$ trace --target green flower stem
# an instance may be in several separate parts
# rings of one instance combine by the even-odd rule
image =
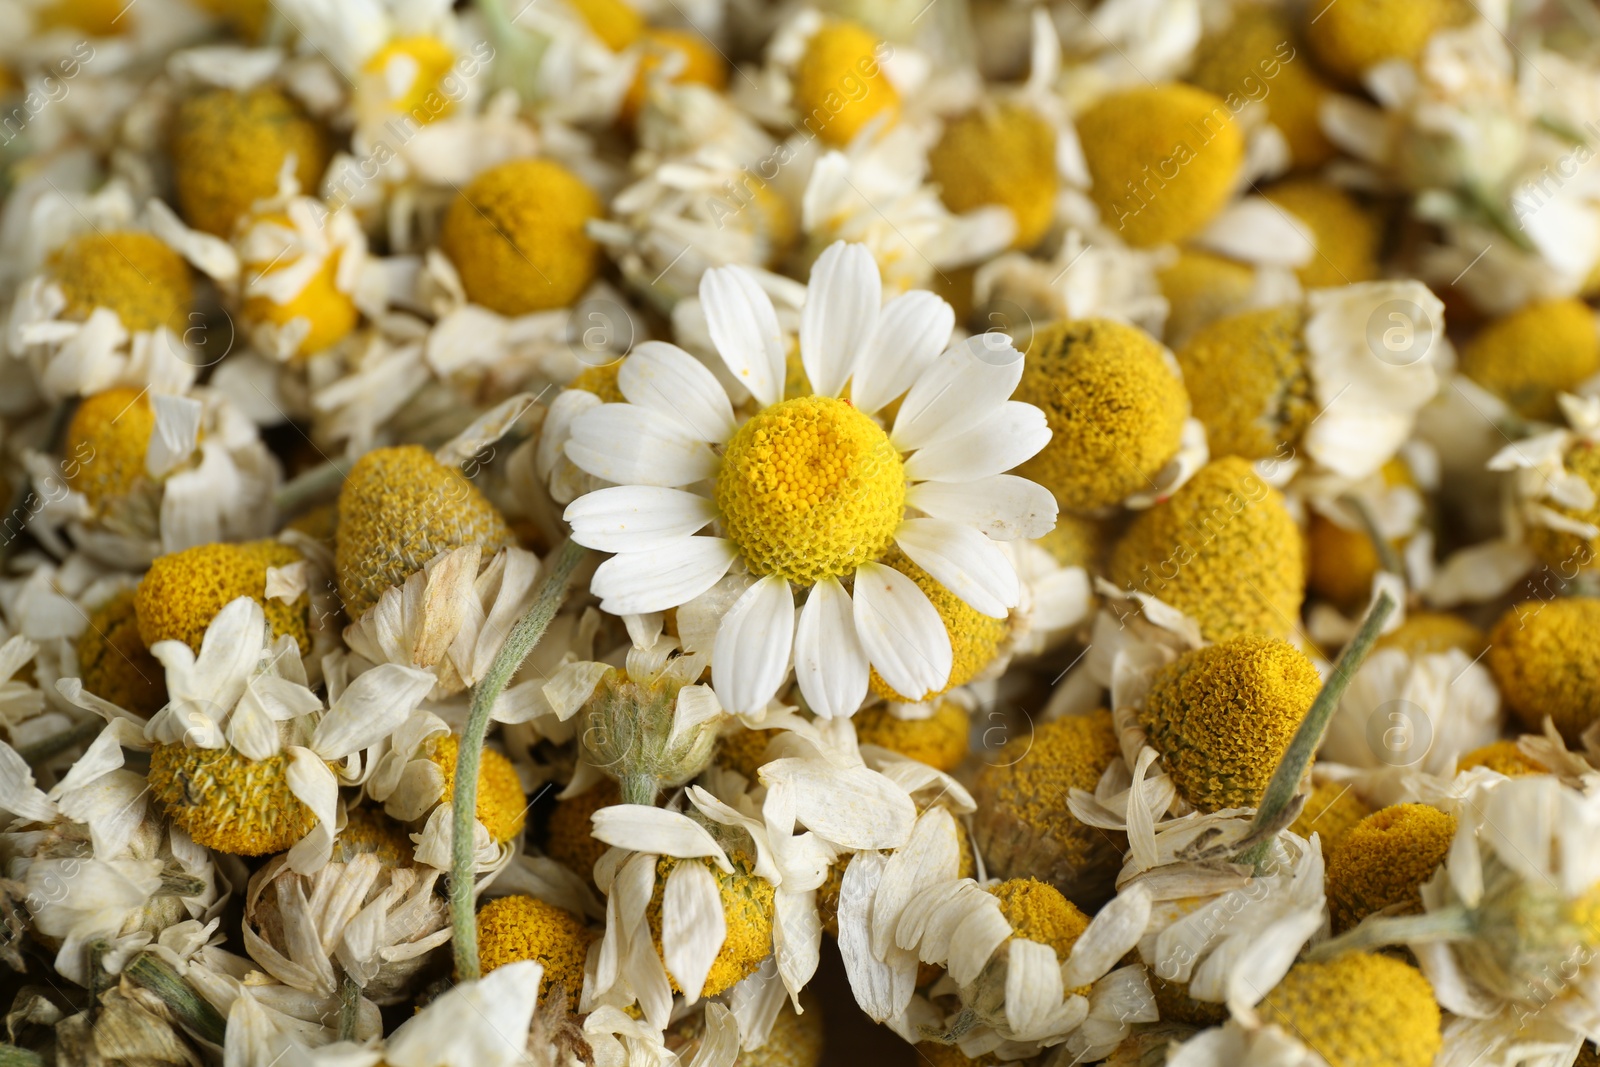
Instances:
[[[143,952],[124,967],[124,976],[160,997],[179,1022],[201,1039],[218,1046],[223,1045],[226,1023],[221,1014],[208,1002],[199,996],[190,984],[160,957],[150,952]]]
[[[1381,569],[1404,579],[1406,575],[1403,561],[1391,542],[1380,533],[1376,520],[1366,501],[1351,492],[1340,497],[1338,501],[1356,515],[1366,535],[1374,547]]]
[[[651,774],[624,774],[619,783],[622,803],[653,806],[658,792],[658,780]]]
[[[453,932],[453,952],[458,980],[475,980],[480,976],[473,894],[474,876],[473,848],[480,758],[494,705],[512,677],[541,638],[564,599],[573,572],[586,554],[586,549],[569,539],[552,555],[545,577],[528,612],[513,626],[499,654],[473,690],[469,716],[460,741],[453,793],[450,910]]]
[[[44,1060],[38,1053],[10,1044],[0,1044],[0,1067],[43,1067]]]
[[[1425,914],[1400,916],[1371,916],[1352,929],[1311,949],[1307,958],[1313,961],[1329,960],[1344,953],[1401,944],[1432,943],[1455,941],[1470,937],[1474,932],[1472,915],[1465,907],[1456,906]]]
[[[331,461],[304,472],[286,483],[279,489],[274,498],[274,505],[281,515],[295,515],[317,502],[334,494],[346,478],[346,469]]]
[[[341,980],[340,989],[340,1009],[338,1027],[339,1041],[355,1041],[357,1025],[359,1019],[361,1000],[361,988],[352,976],[346,973]]]
[[[1252,837],[1261,832],[1259,839],[1239,857],[1239,862],[1255,865],[1258,875],[1274,835],[1269,828],[1276,826],[1298,794],[1301,781],[1319,749],[1331,719],[1352,677],[1375,643],[1385,622],[1396,606],[1393,598],[1385,591],[1379,595],[1354,638],[1345,649],[1296,732],[1267,786],[1252,826]]]

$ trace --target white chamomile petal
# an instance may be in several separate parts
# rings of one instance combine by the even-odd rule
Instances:
[[[726,923],[716,878],[705,865],[698,863],[681,863],[668,874],[663,893],[662,916],[662,945],[665,965],[683,991],[688,1003],[693,1004],[699,997],[705,981],[726,937]]]
[[[628,401],[681,421],[697,439],[709,442],[725,441],[733,433],[735,426],[734,414],[726,393],[710,369],[681,348],[660,341],[647,341],[638,345],[619,368],[618,387]]]
[[[891,300],[879,314],[875,335],[863,358],[858,359],[851,382],[851,400],[860,410],[870,413],[878,411],[908,390],[945,349],[955,324],[954,309],[940,297],[923,290],[913,290]]]
[[[771,300],[748,271],[737,266],[709,269],[702,277],[699,293],[712,343],[736,379],[764,406],[781,401],[786,380],[786,347]]]
[[[602,563],[591,580],[591,591],[602,599],[601,609],[614,615],[641,614],[675,607],[699,596],[718,582],[737,558],[737,550],[729,540],[711,537],[688,537],[656,551],[618,554]]]
[[[1013,566],[995,543],[970,527],[939,519],[926,518],[905,520],[896,531],[895,541],[911,560],[976,610],[993,618],[1004,618],[1017,603],[1020,593],[1020,584]]]
[[[715,518],[715,507],[710,499],[683,490],[665,487],[628,485],[601,489],[581,497],[568,506],[562,518],[571,525],[573,539],[585,547],[605,552],[643,553],[660,550],[692,536]]]
[[[875,331],[883,289],[876,263],[865,246],[838,241],[826,248],[812,268],[800,329],[800,350],[802,362],[814,392],[824,396],[838,396]]]
[[[949,348],[915,381],[897,414],[891,436],[892,442],[903,451],[914,450],[930,443],[964,433],[989,418],[996,408],[1011,396],[1022,378],[1023,358],[1002,335],[984,333]]]
[[[858,709],[868,690],[869,664],[856,632],[851,598],[836,578],[827,578],[813,586],[801,611],[796,628],[794,649],[795,671],[800,690],[813,713],[823,718],[849,717]]]
[[[948,681],[953,660],[950,638],[937,611],[922,590],[908,577],[882,564],[868,563],[857,569],[853,593],[853,613],[857,634],[869,660],[887,684],[897,692],[913,697],[943,689]]]
[[[326,758],[335,760],[372,746],[390,736],[409,716],[438,680],[432,673],[388,662],[366,671],[347,685],[318,724],[312,740],[312,748]]]
[[[666,809],[636,804],[618,804],[599,809],[591,817],[593,837],[609,845],[632,851],[671,856],[682,859],[709,857],[730,875],[734,869],[721,847],[705,828],[684,814]]]
[[[590,474],[617,484],[638,484],[676,487],[700,481],[714,474],[718,460],[707,445],[690,437],[680,421],[635,404],[604,404],[583,414],[573,422],[571,439],[566,444],[568,459]]]
[[[761,712],[777,692],[787,674],[795,629],[794,597],[786,579],[770,574],[747,589],[729,610],[719,626],[712,653],[713,688],[724,707],[735,715]]]
[[[1043,412],[1031,404],[1007,400],[985,420],[964,433],[949,437],[942,437],[910,456],[905,465],[906,477],[912,481],[970,482],[990,477],[1011,469],[1035,455],[1050,441],[1051,433]]]
[[[1014,475],[1001,474],[968,482],[924,482],[911,486],[907,493],[907,504],[935,518],[972,527],[995,541],[1032,540],[1051,532],[1056,523],[1058,508],[1053,495],[1040,484]]]

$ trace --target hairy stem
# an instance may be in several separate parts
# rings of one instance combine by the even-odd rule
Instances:
[[[625,774],[619,782],[622,802],[626,804],[634,804],[653,806],[658,792],[658,780],[651,774]]]
[[[274,498],[274,505],[279,513],[287,516],[295,514],[335,493],[346,477],[346,469],[331,461],[306,471],[287,482],[279,489]]]
[[[1426,914],[1402,916],[1371,916],[1350,930],[1311,949],[1307,958],[1314,961],[1331,959],[1347,952],[1410,943],[1433,943],[1460,940],[1473,934],[1472,914],[1465,908],[1457,906]]]
[[[151,952],[143,952],[124,967],[124,976],[160,997],[178,1021],[202,1039],[220,1047],[224,1042],[225,1020],[213,1006],[198,995],[191,985],[166,962]]]
[[[361,1000],[361,988],[352,976],[347,973],[342,976],[339,993],[340,997],[340,1009],[338,1027],[339,1041],[355,1041],[357,1025],[359,1019]]]

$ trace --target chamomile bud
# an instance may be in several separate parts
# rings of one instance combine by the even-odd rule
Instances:
[[[830,146],[846,146],[871,120],[884,113],[891,123],[900,108],[900,96],[878,63],[879,38],[859,24],[846,21],[829,21],[811,37],[794,73],[793,100],[799,123]]]
[[[1262,192],[1265,198],[1304,224],[1313,238],[1315,251],[1310,260],[1296,269],[1298,276],[1305,288],[1332,287],[1372,280],[1378,276],[1378,254],[1381,235],[1376,219],[1348,193],[1329,182],[1311,179],[1293,179],[1268,187]]]
[[[167,703],[164,667],[149,652],[139,635],[134,590],[128,589],[114,595],[91,614],[84,632],[79,637],[76,650],[80,675],[86,690],[139,716],[149,717]]]
[[[1189,412],[1186,392],[1162,347],[1140,329],[1110,320],[1092,319],[1052,323],[1034,334],[1015,399],[1034,404],[1043,411],[1052,433],[1049,443],[1017,472],[1049,488],[1063,509],[1090,511],[1115,505],[1134,493],[1149,490],[1155,477],[1178,452],[1183,426]]]
[[[1317,413],[1304,336],[1305,314],[1299,306],[1284,306],[1229,315],[1197,330],[1177,354],[1195,416],[1205,425],[1212,456],[1271,457],[1280,447],[1297,441]]]
[[[1014,738],[979,770],[972,790],[978,808],[972,826],[974,841],[992,875],[1004,878],[1032,876],[1049,882],[1072,899],[1090,907],[1110,897],[1123,852],[1118,835],[1087,826],[1076,819],[1065,802],[1072,789],[1092,791],[1106,768],[1121,754],[1109,711],[1068,717],[1036,725],[1029,735]]]
[[[1322,782],[1314,785],[1294,823],[1289,827],[1292,832],[1308,840],[1314,832],[1320,836],[1324,856],[1330,855],[1346,837],[1351,829],[1373,812],[1348,785],[1332,782]]]
[[[729,873],[707,859],[680,859],[668,856],[659,857],[656,868],[656,886],[646,913],[652,936],[659,950],[662,943],[663,899],[667,878],[678,864],[700,864],[711,873],[717,883],[726,931],[725,938],[711,966],[702,989],[702,996],[715,996],[752,974],[772,952],[774,890],[772,884],[753,873],[753,861],[741,849],[728,849],[733,871]],[[674,991],[680,991],[676,981],[668,972]]]
[[[1516,741],[1511,739],[1501,739],[1466,753],[1457,760],[1457,773],[1478,767],[1484,767],[1509,777],[1517,777],[1549,773],[1549,769],[1524,753]]]
[[[882,705],[862,710],[853,717],[858,743],[877,745],[946,772],[953,771],[965,758],[969,750],[969,718],[965,709],[952,701],[940,701],[928,717],[917,719],[898,718]]]
[[[1336,150],[1321,129],[1320,108],[1332,88],[1302,57],[1297,48],[1300,38],[1285,11],[1269,5],[1241,5],[1223,30],[1208,36],[1199,44],[1188,80],[1198,87],[1225,99],[1261,99],[1270,119],[1288,143],[1293,164],[1298,168],[1315,168],[1329,161]]]
[[[1475,658],[1487,647],[1488,639],[1483,630],[1457,615],[1434,611],[1407,612],[1405,621],[1394,630],[1381,636],[1377,643],[1376,648],[1398,648],[1413,657],[1442,653],[1455,649]]]
[[[1533,302],[1486,325],[1461,349],[1460,371],[1479,385],[1505,401],[1523,418],[1550,421],[1559,420],[1558,394],[1575,390],[1577,386],[1600,370],[1600,337],[1593,309],[1578,299],[1568,298]]]
[[[398,586],[442,552],[472,544],[481,545],[485,557],[514,542],[512,531],[499,511],[457,468],[440,463],[431,453],[416,444],[376,449],[363,455],[352,467],[339,493],[335,564],[339,591],[350,619],[359,619],[389,588]]]
[[[712,718],[675,733],[680,692],[699,677],[699,670],[686,671],[670,667],[652,676],[612,669],[603,676],[579,712],[581,742],[588,760],[622,785],[625,801],[643,804],[645,792],[653,799],[656,790],[682,785],[708,767],[717,745],[719,722]],[[679,657],[670,663],[700,663],[702,657]]]
[[[542,999],[558,981],[565,988],[569,1009],[576,1010],[583,983],[585,961],[589,946],[596,936],[580,916],[531,896],[515,895],[496,899],[483,906],[477,914],[477,933],[482,974],[488,974],[500,966],[522,960],[536,960],[544,967],[539,985]]]
[[[1315,667],[1303,653],[1282,639],[1245,635],[1189,651],[1157,672],[1139,712],[1139,720],[1181,796],[1203,812],[1256,806],[1322,684]]]
[[[1434,32],[1460,21],[1471,12],[1456,0],[1356,0],[1346,4],[1342,0],[1323,9],[1307,9],[1307,20],[1303,28],[1305,39],[1320,67],[1346,83],[1357,83],[1370,67],[1390,59],[1417,60]]]
[[[268,568],[289,566],[304,559],[294,547],[272,539],[235,544],[204,544],[156,558],[137,587],[136,602],[139,635],[148,648],[163,640],[181,640],[198,652],[207,627],[227,604],[240,597],[249,597],[260,603],[274,636],[289,635],[295,638],[302,654],[310,652],[310,600],[306,593],[290,602],[265,596]]]
[[[1593,638],[1600,629],[1600,598],[1572,597],[1548,601],[1526,601],[1506,611],[1492,631],[1486,660],[1505,701],[1528,731],[1540,732],[1547,715],[1568,742],[1573,744],[1600,716],[1600,646]]]
[[[227,238],[256,201],[273,197],[279,190],[279,176],[286,160],[294,157],[294,173],[302,189],[317,189],[332,153],[326,133],[295,101],[274,86],[261,86],[248,90],[216,89],[182,102],[176,115],[170,146],[179,212],[192,227]]]
[[[306,835],[317,823],[315,813],[293,793],[289,783],[290,754],[282,753],[256,761],[229,748],[209,749],[177,744],[157,744],[151,752],[148,779],[151,793],[170,819],[202,846],[233,855],[258,856],[285,851]]]
[[[696,84],[720,91],[726,87],[728,76],[727,66],[720,55],[703,36],[695,31],[653,27],[644,32],[640,61],[634,79],[622,101],[621,119],[629,125],[635,122],[648,97],[650,85],[654,79],[665,76],[672,84]]]
[[[1441,1046],[1441,1015],[1428,980],[1414,967],[1388,956],[1354,951],[1325,962],[1298,962],[1266,997],[1260,1009],[1264,1021],[1274,1023],[1325,1060],[1330,1067],[1429,1067]]]
[[[49,276],[59,285],[66,300],[65,318],[85,321],[97,307],[113,310],[130,334],[165,327],[179,335],[184,332],[195,297],[192,273],[186,261],[163,240],[141,231],[94,231],[74,236],[51,254],[45,266]]]
[[[1151,594],[1195,619],[1207,640],[1222,640],[1244,634],[1286,636],[1293,631],[1305,593],[1300,533],[1280,494],[1263,482],[1245,459],[1230,457],[1210,462],[1168,500],[1138,515],[1112,551],[1108,568],[1111,581],[1126,588]]]
[[[1039,243],[1053,219],[1059,180],[1056,162],[1056,132],[1035,110],[1019,103],[1008,102],[984,106],[948,122],[940,139],[929,152],[929,179],[940,188],[941,199],[954,213],[965,213],[986,205],[999,205],[1010,209],[1018,228],[1012,247],[1026,250]]]
[[[898,547],[891,547],[879,561],[911,579],[929,599],[944,625],[952,645],[952,667],[946,684],[942,689],[918,695],[902,695],[893,690],[873,668],[868,682],[872,691],[888,700],[909,703],[922,703],[975,678],[998,657],[1009,634],[1009,621],[988,616],[977,611],[909,559]]]
[[[481,173],[454,199],[442,222],[439,247],[455,266],[468,299],[506,317],[570,306],[595,278],[600,264],[600,247],[585,233],[586,222],[604,215],[597,195],[575,175],[554,161],[526,158],[503,163]]]
[[[149,497],[157,486],[146,470],[146,453],[157,422],[146,391],[130,387],[114,387],[84,398],[68,423],[63,446],[63,455],[84,458],[65,472],[68,487],[82,494],[96,516],[118,512],[141,497]]]
[[[1416,914],[1422,911],[1420,888],[1447,857],[1456,828],[1456,817],[1427,804],[1396,804],[1378,810],[1353,826],[1327,860],[1326,888],[1335,934],[1350,929],[1371,913]]]
[[[1103,97],[1077,118],[1077,129],[1092,180],[1091,194],[1106,226],[1131,245],[1143,247],[1182,240],[1200,231],[1226,203],[1244,158],[1244,137],[1224,99],[1188,85],[1166,84],[1123,90]]]

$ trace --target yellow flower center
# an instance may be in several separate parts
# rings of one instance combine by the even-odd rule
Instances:
[[[1330,856],[1356,824],[1372,813],[1348,785],[1333,782],[1315,784],[1306,800],[1300,814],[1290,826],[1292,832],[1308,840],[1314,832],[1320,836],[1323,856]]]
[[[883,111],[895,115],[900,104],[898,93],[881,69],[877,58],[878,38],[865,28],[853,22],[835,22],[821,28],[810,41],[794,75],[794,103],[800,124],[827,143],[836,146],[848,144],[865,125]]]
[[[497,899],[485,905],[478,913],[477,922],[481,968],[484,975],[503,965],[523,960],[537,960],[543,967],[539,995],[542,1000],[557,981],[563,986],[570,1009],[576,1011],[583,980],[587,950],[595,935],[578,915],[530,896],[515,895]]]
[[[969,752],[969,720],[966,710],[952,701],[941,701],[929,717],[921,719],[900,719],[882,705],[860,711],[854,718],[858,741],[888,749],[946,772],[954,771]]]
[[[393,39],[369,59],[363,68],[367,83],[373,85],[378,99],[387,107],[409,113],[420,124],[426,124],[450,112],[455,102],[439,90],[457,58],[451,48],[430,34]]]
[[[68,485],[85,496],[91,508],[98,512],[126,498],[151,482],[146,470],[145,458],[156,420],[146,391],[129,387],[115,387],[83,399],[67,428],[64,453],[70,460],[65,472]]]
[[[272,539],[251,542],[204,544],[156,558],[140,582],[135,596],[139,633],[147,647],[166,639],[182,640],[198,653],[208,625],[228,603],[245,595],[258,601],[275,636],[293,635],[303,655],[310,652],[309,621],[309,595],[303,594],[290,604],[276,598],[267,599],[265,591],[268,568],[285,567],[304,559],[297,549]]]
[[[349,863],[360,855],[368,854],[376,856],[385,868],[409,867],[414,859],[415,846],[405,828],[379,810],[365,807],[353,807],[348,811],[346,826],[339,832],[333,847],[332,858],[335,862]]]
[[[1335,933],[1347,930],[1372,913],[1413,914],[1422,912],[1420,887],[1446,858],[1456,829],[1456,817],[1425,804],[1398,804],[1379,810],[1355,824],[1329,858],[1326,870],[1326,888]]]
[[[1418,970],[1393,957],[1364,953],[1350,953],[1326,962],[1296,964],[1262,1004],[1262,1015],[1336,1067],[1428,1067],[1441,1045],[1439,1008],[1427,979]]]
[[[1457,773],[1476,767],[1484,767],[1510,777],[1517,777],[1548,773],[1548,769],[1523,753],[1516,741],[1511,739],[1502,739],[1474,750],[1460,757],[1457,763]]]
[[[131,6],[126,0],[56,0],[38,13],[37,29],[44,31],[55,29],[76,30],[94,37],[122,36],[135,28],[135,13],[128,10]]]
[[[992,618],[977,611],[909,559],[896,547],[885,555],[881,562],[909,577],[928,598],[941,619],[952,646],[952,665],[949,677],[941,689],[921,694],[899,694],[886,683],[874,668],[870,673],[869,684],[872,691],[888,700],[911,703],[923,703],[971,680],[995,659],[1010,633],[1009,620]]]
[[[1030,108],[1015,103],[980,109],[949,122],[942,137],[929,154],[930,179],[939,186],[944,204],[960,214],[991,203],[1010,208],[1018,226],[1012,247],[1026,249],[1038,243],[1052,221],[1058,184],[1055,130]]]
[[[181,744],[157,744],[152,751],[148,779],[151,792],[174,823],[188,832],[197,844],[228,854],[255,856],[284,851],[300,840],[317,822],[314,814],[290,789],[287,775],[290,757],[283,753],[258,762],[229,749],[194,748]]]
[[[50,256],[49,269],[66,299],[65,317],[85,321],[96,308],[103,307],[116,312],[129,332],[151,331],[164,326],[181,336],[195,294],[187,262],[160,239],[139,231],[114,231],[109,233],[89,232],[73,238]]]
[[[320,268],[291,299],[281,303],[260,293],[246,297],[241,310],[242,323],[248,331],[279,331],[303,321],[306,332],[290,354],[297,358],[321,352],[346,337],[355,327],[360,315],[352,297],[337,286],[339,257],[334,254],[326,257]],[[255,281],[295,265],[293,259],[283,259],[250,265]],[[260,220],[283,226],[293,226],[286,216],[277,213]]]
[[[1596,333],[1592,309],[1576,298],[1534,302],[1483,327],[1461,351],[1461,372],[1503,400],[1524,418],[1554,421],[1561,415],[1557,395],[1574,389],[1600,369],[1600,339]]]
[[[781,402],[752,417],[730,440],[716,484],[717,501],[729,536],[741,550],[753,573],[774,574],[804,586],[853,573],[860,564],[878,558],[889,548],[904,511],[906,486],[902,460],[881,427],[846,401],[814,395]]]
[[[664,887],[672,870],[680,863],[697,863],[706,867],[717,881],[727,934],[707,976],[702,992],[707,997],[716,996],[752,973],[772,952],[774,890],[770,883],[752,873],[750,861],[736,850],[729,855],[735,870],[729,874],[709,860],[660,857],[656,867],[656,888],[646,913],[653,939],[658,947],[662,944]],[[669,975],[673,990],[680,988]]]
[[[505,844],[517,837],[524,828],[528,804],[514,767],[507,757],[492,749],[484,748],[480,758],[476,816],[498,843]],[[436,737],[428,743],[426,756],[442,769],[444,779],[440,800],[448,801],[453,797],[455,774],[459,750],[459,738],[453,734]]]
[[[118,593],[95,610],[77,644],[79,668],[85,689],[138,715],[148,717],[160,709],[167,701],[164,667],[149,653],[138,633],[134,589],[127,589]]]

